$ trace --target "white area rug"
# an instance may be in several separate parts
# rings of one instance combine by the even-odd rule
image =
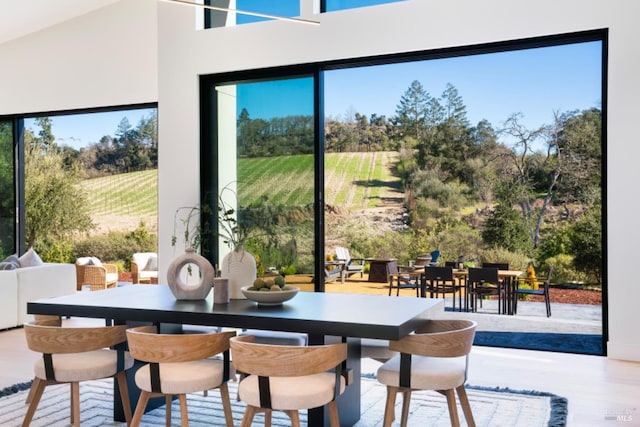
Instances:
[[[566,414],[566,400],[547,393],[482,390],[470,386],[468,393],[477,426],[507,427],[563,426]],[[81,384],[81,426],[126,426],[112,420],[113,404],[113,380],[101,380]],[[451,426],[444,396],[434,392],[415,392],[412,397],[408,426]],[[30,426],[69,426],[69,385],[48,386]],[[200,394],[188,395],[188,402],[190,426],[225,426],[218,390],[213,390],[207,398]],[[362,427],[382,426],[386,389],[374,379],[362,378],[362,391],[361,421],[355,426]],[[28,389],[0,398],[0,427],[20,426],[27,408],[25,401]],[[164,426],[164,405],[148,413],[143,417],[142,426]],[[232,401],[234,424],[239,426],[244,410],[244,404],[235,401],[237,383],[231,381],[229,385]],[[290,426],[290,421],[284,414],[274,413],[272,426]],[[172,407],[173,425],[180,425],[180,412],[178,404],[175,400]],[[401,399],[398,395],[395,425],[399,425]],[[264,425],[262,415],[258,415],[254,421],[254,425]],[[306,426],[306,411],[301,411],[301,423]],[[462,411],[458,408],[461,421],[466,425]]]

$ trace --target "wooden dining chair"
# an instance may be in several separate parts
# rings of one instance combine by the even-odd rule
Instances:
[[[42,357],[34,365],[35,379],[27,400],[29,405],[22,424],[25,427],[30,425],[46,386],[58,384],[69,383],[71,389],[70,422],[75,426],[80,426],[80,403],[79,382],[114,377],[118,385],[127,425],[131,423],[131,411],[125,371],[133,366],[133,358],[122,348],[116,350],[111,348],[118,345],[124,346],[126,325],[93,327],[62,327],[58,319],[53,318],[25,324],[24,329],[29,349],[42,353]]]
[[[240,399],[247,404],[241,426],[250,427],[255,414],[261,412],[265,412],[265,426],[270,427],[272,411],[282,411],[290,417],[293,427],[300,427],[299,410],[320,407],[328,405],[330,425],[334,427],[340,426],[337,404],[335,399],[345,391],[345,380],[342,374],[342,364],[347,356],[347,343],[341,343],[307,347],[260,344],[254,342],[254,337],[250,335],[233,337],[230,341],[233,362],[235,369],[248,375],[240,381],[238,388]]]
[[[446,396],[452,426],[460,426],[456,403],[456,392],[457,394],[468,426],[475,426],[473,416],[464,385],[466,381],[468,368],[468,356],[471,350],[477,325],[475,321],[463,320],[428,320],[413,333],[397,341],[390,341],[389,349],[401,353],[383,364],[377,371],[377,380],[388,387],[383,426],[390,427],[395,417],[395,405],[397,393],[403,394],[401,426],[406,427],[412,391],[420,390],[434,390]]]
[[[233,420],[227,382],[230,377],[229,339],[237,334],[233,331],[225,332],[210,332],[187,334],[158,334],[155,326],[143,326],[126,330],[130,353],[137,360],[148,363],[135,372],[135,381],[141,392],[131,425],[135,427],[139,425],[150,397],[165,396],[166,404],[165,420],[168,427],[171,423],[171,404],[173,395],[177,395],[180,405],[182,426],[188,426],[188,414],[186,394],[219,388],[227,427],[233,427]],[[222,360],[210,358],[220,353],[224,354]]]

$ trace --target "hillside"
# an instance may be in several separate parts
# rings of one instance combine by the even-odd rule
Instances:
[[[325,201],[329,212],[339,215],[354,211],[374,219],[390,215],[396,217],[402,214],[403,195],[399,180],[391,174],[396,152],[369,152],[365,153],[327,153],[325,167]],[[135,229],[142,220],[152,232],[157,232],[157,170],[148,170],[85,180],[81,185],[88,195],[91,214],[100,231]],[[313,156],[308,155],[239,159],[239,181],[243,182],[245,191],[240,194],[243,204],[251,203],[266,197],[274,203],[305,205],[313,202]]]

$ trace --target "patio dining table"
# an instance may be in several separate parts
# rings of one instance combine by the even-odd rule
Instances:
[[[504,308],[503,313],[509,315],[515,315],[515,299],[517,296],[516,290],[517,284],[517,279],[525,272],[517,270],[498,270],[498,277],[503,282],[505,294],[504,303]],[[454,275],[465,282],[465,307],[469,307],[468,300],[468,269],[454,269],[453,271]]]
[[[360,338],[369,338],[387,340],[398,340],[414,331],[424,320],[435,316],[444,309],[442,300],[417,298],[398,298],[374,295],[331,293],[299,292],[293,299],[276,306],[262,306],[245,299],[232,300],[227,304],[213,304],[212,292],[204,300],[176,300],[166,284],[126,286],[97,292],[80,292],[70,295],[33,301],[27,304],[27,313],[105,319],[107,323],[120,324],[139,324],[152,323],[160,326],[197,325],[298,332],[308,333],[310,345],[342,341],[348,343],[348,358],[345,364],[345,370],[351,380],[344,394],[338,398],[341,426],[350,426],[356,424],[360,417]],[[328,415],[324,408],[315,408],[308,411],[308,426],[328,426]],[[122,422],[124,418],[117,389],[114,384],[114,419]],[[132,368],[127,374],[133,408],[139,392],[133,379],[134,373]]]

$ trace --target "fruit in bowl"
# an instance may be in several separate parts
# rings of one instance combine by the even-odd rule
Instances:
[[[300,289],[298,288],[287,285],[283,276],[275,276],[273,277],[262,277],[255,279],[251,286],[246,286],[241,288],[242,293],[249,299],[263,305],[277,305],[294,297]]]

